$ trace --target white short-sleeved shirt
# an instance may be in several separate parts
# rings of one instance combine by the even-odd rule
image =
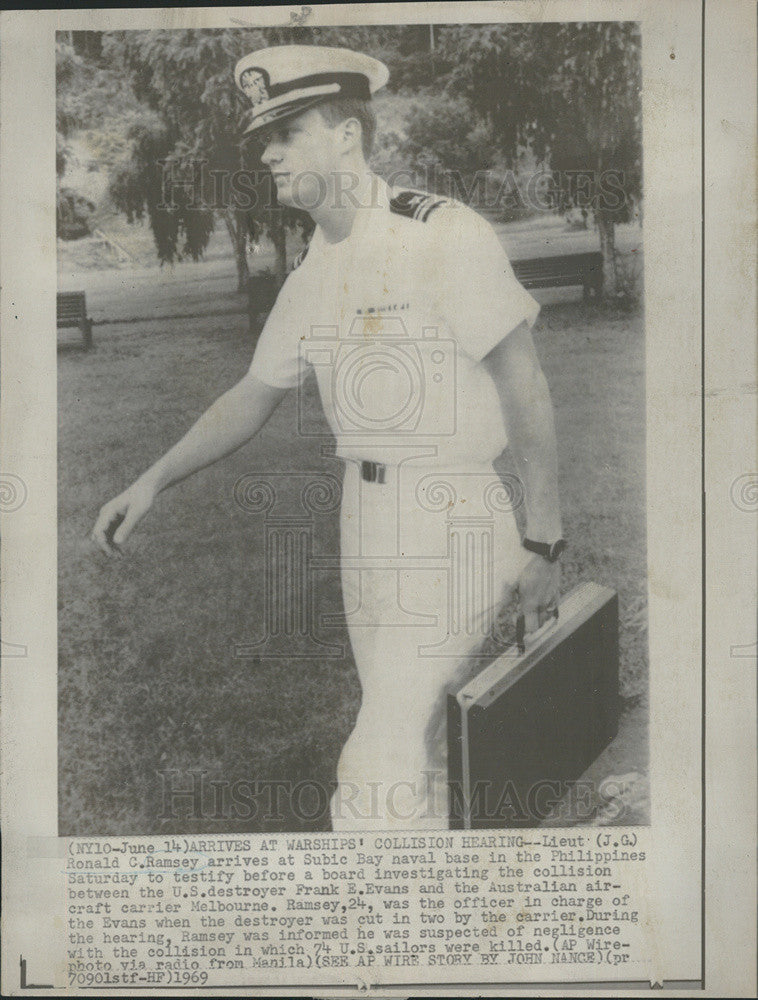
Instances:
[[[311,366],[315,373],[324,409],[342,457],[395,464],[414,454],[430,465],[472,465],[494,460],[507,443],[498,393],[481,359],[522,322],[533,325],[540,307],[520,284],[494,231],[477,213],[458,202],[416,192],[392,192],[377,178],[374,205],[359,209],[351,235],[337,244],[327,242],[318,226],[302,260],[285,281],[259,339],[250,369],[261,381],[276,387],[298,387]],[[301,406],[299,433],[314,433]]]

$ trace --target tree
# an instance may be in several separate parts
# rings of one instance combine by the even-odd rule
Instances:
[[[248,50],[267,44],[260,30],[221,30],[215,31],[167,30],[113,33],[105,37],[103,54],[121,63],[129,75],[136,96],[153,112],[132,128],[131,155],[114,176],[111,192],[114,202],[130,219],[147,214],[161,261],[169,262],[187,255],[197,260],[206,248],[218,216],[223,219],[234,248],[240,291],[246,288],[248,276],[246,250],[248,234],[266,231],[276,247],[278,277],[283,280],[286,263],[285,225],[296,225],[300,214],[278,207],[266,173],[251,151],[240,148],[239,125],[247,104],[235,88],[232,72],[236,60]],[[233,187],[241,172],[246,174],[245,197],[236,199]]]
[[[197,261],[207,246],[213,227],[212,210],[197,207],[191,191],[179,184],[173,185],[167,203],[163,174],[160,164],[174,165],[171,159],[176,150],[170,132],[157,115],[147,113],[130,127],[128,134],[132,146],[129,160],[114,171],[110,186],[110,195],[115,205],[126,215],[129,222],[142,218],[147,213],[159,258],[164,263],[187,256]]]
[[[562,176],[576,179],[579,186],[561,185],[569,204],[581,207],[589,198],[598,229],[603,260],[604,293],[609,297],[615,296],[617,287],[615,243],[615,224],[630,220],[641,194],[642,182],[641,160],[642,150],[640,95],[641,77],[639,28],[633,23],[602,22],[581,25],[575,30],[569,25],[560,25],[558,41],[563,57],[553,76],[551,97],[553,109],[550,166]]]
[[[60,39],[56,44],[56,86],[59,97],[56,103],[56,231],[59,238],[76,239],[90,232],[89,219],[95,206],[69,188],[61,185],[70,153],[66,138],[76,122],[75,114],[66,99],[61,99],[61,94],[67,94],[75,90],[82,77],[82,62],[69,44]]]
[[[528,147],[553,173],[555,206],[565,211],[572,207],[591,208],[598,228],[603,259],[605,296],[616,295],[615,224],[630,219],[641,194],[641,77],[639,28],[632,22],[596,22],[575,24],[541,24],[447,28],[441,36],[446,50],[461,54],[451,75],[450,91],[464,93],[474,109],[490,123],[494,139],[507,160],[514,161],[520,148]]]
[[[543,145],[548,133],[549,104],[546,83],[550,75],[551,61],[548,53],[557,26],[550,24],[512,24],[508,25],[457,26],[440,29],[438,49],[452,65],[446,88],[449,93],[465,95],[472,109],[472,116],[484,119],[507,165],[513,168],[522,149],[531,144]]]
[[[63,95],[75,87],[81,74],[81,61],[74,52],[73,48],[59,39],[56,43],[56,90],[57,94],[56,109],[56,173],[59,180],[65,171],[67,153],[66,138],[74,122],[71,110]]]
[[[491,130],[473,111],[465,98],[436,93],[426,96],[412,106],[405,123],[405,138],[399,144],[403,172],[411,171],[414,184],[447,197],[458,198],[469,204],[488,198],[489,171],[496,163],[496,149],[492,141]]]
[[[277,277],[283,281],[286,267],[286,230],[299,226],[306,230],[312,225],[304,213],[278,206],[268,171],[262,167],[253,143],[240,147],[240,121],[250,106],[234,85],[233,70],[236,61],[247,52],[273,44],[302,43],[351,46],[391,54],[397,44],[398,29],[394,28],[290,28],[144,31],[111,33],[104,37],[103,56],[123,66],[138,97],[156,116],[133,126],[131,155],[115,175],[111,191],[115,204],[131,218],[148,215],[161,261],[172,261],[186,254],[196,260],[205,251],[217,217],[223,219],[234,248],[240,291],[246,287],[248,276],[246,249],[248,235],[267,234],[275,246]],[[166,177],[181,181],[171,185],[172,200],[166,201]],[[244,173],[244,195],[233,181]]]

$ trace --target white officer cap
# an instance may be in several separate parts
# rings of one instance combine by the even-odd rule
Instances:
[[[281,45],[267,48],[248,54],[238,61],[235,68],[235,83],[252,103],[252,115],[244,129],[245,135],[299,113],[311,106],[332,97],[357,97],[365,99],[385,85],[389,77],[389,71],[383,63],[364,54],[347,49],[306,45]]]

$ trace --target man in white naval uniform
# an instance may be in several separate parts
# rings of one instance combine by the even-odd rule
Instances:
[[[236,83],[253,104],[246,131],[263,142],[262,158],[273,174],[279,202],[308,210],[316,225],[312,239],[283,286],[261,334],[248,374],[207,411],[181,441],[101,511],[92,536],[108,554],[116,553],[161,490],[236,449],[260,430],[285,393],[300,386],[310,367],[314,370],[325,412],[345,464],[340,555],[345,617],[363,693],[357,723],[341,754],[331,809],[333,829],[418,829],[447,827],[445,694],[468,673],[482,641],[491,633],[499,606],[516,587],[528,632],[539,627],[557,601],[562,547],[553,411],[530,332],[540,307],[517,281],[493,229],[473,210],[456,202],[416,192],[390,190],[367,166],[375,124],[369,96],[388,80],[386,67],[361,53],[310,46],[280,46],[249,54],[235,68]],[[492,466],[509,442],[520,480],[507,490]],[[512,509],[525,500],[527,537],[520,539]]]

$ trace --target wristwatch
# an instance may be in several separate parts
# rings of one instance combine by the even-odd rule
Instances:
[[[541,556],[551,563],[556,562],[567,546],[566,540],[561,538],[551,544],[551,543],[536,542],[524,536],[522,544],[525,549]]]

